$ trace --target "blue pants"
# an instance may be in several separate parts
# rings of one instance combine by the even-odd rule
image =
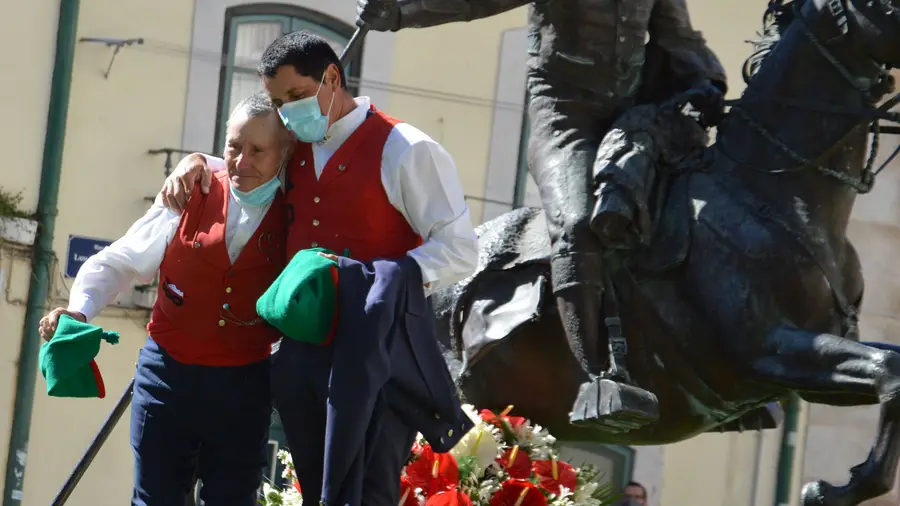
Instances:
[[[269,383],[269,360],[245,366],[221,367],[190,365],[177,362],[150,337],[140,352],[133,395],[131,418],[131,440],[134,456],[134,477],[133,506],[183,506],[192,487],[195,474],[202,480],[201,498],[207,506],[252,506],[257,504],[257,497],[266,461],[266,448],[271,415]]]
[[[279,412],[302,492],[304,504],[319,504],[323,482],[323,464],[325,449],[325,423],[332,348],[311,345],[284,338],[275,356],[272,367],[272,392],[276,408]],[[373,448],[366,457],[365,469],[354,469],[363,474],[362,491],[349,491],[337,500],[341,506],[397,506],[400,499],[400,473],[408,458],[416,432],[389,408],[382,410],[378,433]]]

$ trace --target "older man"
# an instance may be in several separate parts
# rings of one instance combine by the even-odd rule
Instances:
[[[159,295],[148,327],[149,337],[139,356],[132,405],[131,439],[135,460],[133,506],[169,506],[186,504],[196,468],[203,483],[201,496],[207,506],[254,506],[262,476],[271,408],[269,385],[269,358],[272,343],[281,336],[258,317],[254,304],[284,268],[285,216],[278,175],[288,158],[292,142],[267,96],[258,93],[242,102],[229,118],[224,160],[227,170],[216,175],[207,194],[193,196],[181,214],[156,203],[124,236],[86,262],[75,278],[68,307],[55,309],[41,321],[41,334],[51,338],[62,313],[85,322],[91,320],[123,289],[136,279],[151,277],[159,270]]]
[[[287,256],[291,257],[301,249],[321,247],[365,263],[377,258],[398,259],[411,258],[420,270],[423,286],[413,287],[429,292],[470,275],[477,261],[477,240],[453,160],[443,147],[417,128],[376,110],[367,97],[352,97],[339,59],[327,41],[311,33],[301,31],[287,34],[273,42],[262,54],[259,70],[263,85],[298,142],[286,175],[286,197],[288,212]],[[304,503],[336,499],[323,496],[323,460],[316,458],[300,458],[296,455],[323,455],[327,450],[322,437],[309,437],[324,428],[331,349],[311,350],[290,339],[284,339],[273,368],[273,392],[303,489]],[[400,475],[416,432],[413,421],[388,408],[365,472],[363,505],[394,505],[398,504]],[[204,157],[192,155],[181,162],[162,193],[169,205],[180,207],[184,192],[173,190],[176,182],[190,190],[199,178],[204,189],[212,174]],[[447,370],[433,367],[424,370],[430,385],[453,389]],[[449,446],[462,435],[457,420],[439,420],[443,423],[456,423],[443,440]],[[209,165],[214,167],[222,162],[210,158]],[[311,418],[310,409],[321,414]],[[422,363],[407,366],[421,369]]]

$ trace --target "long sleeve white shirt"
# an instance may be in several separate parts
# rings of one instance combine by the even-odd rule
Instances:
[[[83,313],[89,322],[121,292],[127,289],[136,281],[147,282],[151,281],[162,263],[166,250],[174,237],[182,215],[156,202],[144,216],[135,222],[123,237],[87,260],[79,270],[70,292],[68,310]],[[271,204],[259,207],[242,204],[235,199],[231,192],[227,192],[229,202],[225,228],[225,242],[231,263],[236,260],[270,208]]]
[[[477,265],[477,239],[453,159],[443,147],[420,130],[406,123],[396,124],[386,141],[383,152],[381,168],[381,181],[390,202],[404,217],[411,227],[423,240],[423,244],[407,253],[419,264],[426,287],[426,295],[469,276]],[[370,107],[370,97],[357,97],[355,109],[331,125],[325,140],[312,144],[316,175],[320,177],[329,159],[363,122]],[[224,160],[207,156],[208,164],[212,171],[224,170]]]

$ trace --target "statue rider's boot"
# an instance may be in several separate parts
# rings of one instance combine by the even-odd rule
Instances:
[[[601,427],[610,432],[625,432],[639,428],[658,419],[658,402],[655,395],[633,384],[625,367],[625,356],[627,348],[616,318],[607,318],[608,329],[611,339],[607,340],[601,330],[603,309],[603,289],[594,284],[584,283],[565,288],[557,293],[557,304],[561,319],[573,352],[589,376],[589,380],[581,385],[570,415],[570,423],[580,426]]]
[[[634,208],[624,189],[609,182],[600,183],[597,193],[597,199],[589,227],[600,240],[605,250],[609,251],[633,249],[640,241],[639,234],[634,226],[635,214]]]

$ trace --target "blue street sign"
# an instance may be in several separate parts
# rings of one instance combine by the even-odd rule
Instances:
[[[111,244],[111,241],[80,236],[74,236],[70,235],[68,241],[68,249],[66,265],[66,276],[70,278],[74,278],[83,264],[92,256]]]

